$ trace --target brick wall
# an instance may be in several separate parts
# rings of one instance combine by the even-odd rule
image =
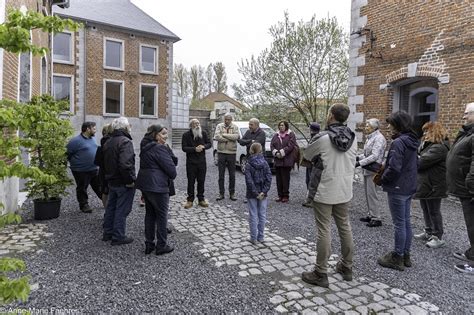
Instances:
[[[402,4],[398,1],[352,0],[353,15],[351,42],[361,41],[361,45],[352,51],[351,56],[352,65],[351,80],[360,79],[358,84],[352,84],[353,96],[361,96],[359,104],[354,104],[357,112],[363,113],[364,119],[375,117],[383,120],[392,112],[394,96],[397,84],[405,82],[410,76],[410,65],[417,64],[415,77],[434,78],[438,84],[438,120],[442,122],[452,135],[462,123],[462,114],[465,104],[474,101],[474,33],[474,23],[473,19],[474,3],[470,1],[406,1]],[[358,120],[360,128],[362,120]],[[360,23],[353,23],[356,19]]]
[[[102,115],[103,111],[103,79],[121,80],[124,81],[124,116],[129,117],[139,117],[139,91],[140,83],[147,83],[158,84],[158,118],[166,118],[167,114],[168,100],[168,58],[167,47],[158,39],[149,38],[136,35],[132,39],[129,33],[125,33],[99,28],[95,30],[88,28],[86,33],[87,51],[87,63],[86,67],[87,87],[86,95],[87,103],[87,115]],[[124,54],[125,58],[124,67],[124,71],[120,71],[104,69],[103,65],[104,37],[122,40],[124,41]],[[146,44],[159,47],[158,56],[158,75],[139,73],[140,48],[140,44]]]

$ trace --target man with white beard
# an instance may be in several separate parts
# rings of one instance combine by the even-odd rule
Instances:
[[[189,123],[190,129],[182,135],[182,149],[186,154],[186,170],[188,182],[187,189],[187,195],[188,193],[187,201],[184,206],[185,210],[191,208],[193,205],[195,193],[195,183],[197,179],[197,197],[199,206],[208,207],[208,203],[204,198],[204,186],[207,168],[205,150],[211,148],[211,143],[207,135],[206,131],[202,130],[198,119],[191,119]]]

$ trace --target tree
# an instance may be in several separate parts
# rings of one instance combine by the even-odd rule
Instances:
[[[203,92],[206,84],[204,76],[204,67],[203,67],[199,65],[195,65],[191,67],[190,76],[191,91],[192,95],[192,100],[195,101],[199,99],[203,96]]]
[[[177,88],[177,92],[178,96],[183,97],[188,97],[189,95],[189,73],[187,69],[181,64],[175,64],[174,69],[174,83],[176,84]]]
[[[290,21],[288,13],[285,12],[283,21],[271,27],[269,31],[273,39],[271,47],[262,51],[257,58],[252,55],[250,59],[242,60],[239,64],[239,72],[244,76],[244,84],[234,88],[242,94],[247,104],[254,106],[266,107],[271,106],[275,113],[287,113],[287,119],[291,122],[292,113],[296,112],[298,119],[308,125],[313,121],[323,121],[330,105],[337,101],[345,101],[347,92],[348,66],[348,37],[338,24],[336,18],[329,18],[318,20],[313,16],[308,22],[300,21],[296,23]]]
[[[57,180],[53,175],[46,174],[38,168],[18,162],[18,158],[21,152],[20,147],[30,148],[37,142],[33,139],[27,139],[16,136],[18,130],[26,131],[29,125],[41,125],[48,126],[49,122],[41,117],[26,117],[19,114],[24,110],[26,105],[14,101],[0,100],[0,123],[4,136],[0,142],[0,180],[13,176],[38,180],[51,184]],[[31,42],[30,31],[36,29],[40,29],[45,32],[52,33],[59,32],[67,28],[72,31],[77,30],[81,25],[70,20],[64,20],[54,16],[44,16],[37,12],[28,11],[24,14],[18,10],[9,10],[6,23],[0,24],[0,48],[14,53],[31,52],[36,55],[43,55],[48,52],[48,48],[35,45]],[[27,268],[22,260],[3,256],[0,260],[0,305],[12,302],[16,300],[26,301],[30,292],[29,277],[10,278],[10,274],[17,276]],[[22,220],[16,212],[0,216],[0,228],[7,224],[18,223]]]
[[[207,67],[205,72],[206,90],[204,94],[205,95],[206,95],[210,94],[213,90],[213,84],[214,78],[213,65],[211,62]]]
[[[225,67],[222,62],[216,62],[216,63],[212,65],[212,67],[214,74],[212,82],[213,90],[217,92],[223,93],[227,92],[227,76],[225,71]]]

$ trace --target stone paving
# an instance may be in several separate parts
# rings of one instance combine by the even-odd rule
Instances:
[[[299,312],[306,314],[329,314],[333,313],[356,314],[427,314],[440,313],[439,308],[433,304],[423,301],[421,296],[367,278],[359,277],[349,282],[343,281],[339,274],[333,272],[338,259],[338,255],[332,255],[329,262],[332,271],[328,274],[330,284],[328,289],[306,284],[300,279],[300,273],[313,269],[315,258],[315,243],[300,237],[291,240],[287,240],[266,229],[264,244],[253,245],[247,241],[249,237],[248,222],[234,213],[231,205],[223,206],[211,203],[208,208],[194,206],[190,209],[183,209],[184,194],[179,193],[170,200],[171,222],[177,232],[189,232],[199,239],[195,244],[202,255],[214,263],[216,267],[229,266],[238,266],[240,277],[256,277],[263,274],[271,274],[275,279],[268,284],[278,288],[270,299],[275,311],[280,313]]]
[[[52,236],[52,233],[47,233],[47,225],[43,224],[21,224],[17,225],[9,225],[0,230],[0,256],[10,255],[9,256],[30,251],[36,250],[38,244],[42,238]]]

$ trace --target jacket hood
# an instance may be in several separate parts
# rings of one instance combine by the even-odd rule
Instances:
[[[140,153],[145,152],[152,148],[156,143],[152,138],[151,136],[145,135],[143,139],[141,140],[140,147]]]
[[[417,135],[413,132],[408,132],[406,133],[401,133],[398,138],[404,143],[409,150],[412,150],[417,151],[420,143],[419,142]]]
[[[255,155],[251,155],[248,160],[247,163],[248,163],[253,167],[256,169],[263,169],[265,166],[266,162],[262,154],[257,154]]]
[[[351,147],[353,143],[355,138],[355,134],[350,128],[342,124],[338,123],[329,125],[327,130],[331,143],[339,150],[344,152],[348,151]]]

